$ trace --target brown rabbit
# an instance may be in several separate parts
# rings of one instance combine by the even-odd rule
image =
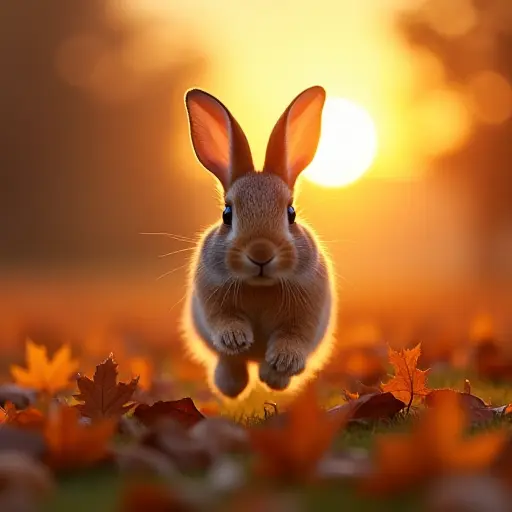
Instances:
[[[200,163],[217,177],[223,188],[223,207],[222,221],[207,229],[203,235],[192,262],[188,295],[182,325],[189,350],[193,356],[208,367],[212,386],[227,398],[240,397],[244,390],[249,391],[249,363],[257,363],[260,380],[273,390],[284,390],[290,386],[292,377],[302,374],[299,383],[323,366],[332,349],[332,336],[336,313],[336,299],[330,262],[310,229],[296,222],[293,204],[295,180],[314,158],[320,136],[322,112],[326,94],[322,87],[314,86],[304,91],[293,100],[275,125],[268,144],[263,172],[255,172],[248,142],[240,126],[225,106],[210,94],[197,89],[188,90],[185,98],[193,147]]]

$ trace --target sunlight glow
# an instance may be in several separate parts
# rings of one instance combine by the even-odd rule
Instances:
[[[370,166],[377,154],[377,137],[375,125],[370,115],[364,108],[349,100],[338,97],[327,97],[322,118],[322,132],[317,152],[313,161],[304,172],[304,176],[309,180],[323,186],[330,187],[340,187],[352,183],[362,176]]]

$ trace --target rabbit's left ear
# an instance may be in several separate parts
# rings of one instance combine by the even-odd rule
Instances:
[[[314,157],[318,146],[321,130],[322,112],[326,97],[326,91],[321,86],[314,86],[305,90],[294,99],[278,120],[271,134],[267,148],[263,171],[279,175],[292,189],[299,174],[310,164]]]

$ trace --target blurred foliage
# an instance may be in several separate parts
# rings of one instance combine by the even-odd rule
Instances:
[[[477,238],[475,255],[481,279],[493,281],[512,274],[508,261],[511,248],[512,210],[510,195],[512,188],[512,174],[509,167],[512,151],[510,141],[512,134],[512,10],[509,0],[425,0],[414,7],[401,12],[397,19],[397,25],[414,54],[428,56],[432,69],[443,77],[444,87],[456,92],[462,100],[471,121],[471,130],[464,143],[436,158],[435,165],[452,185],[458,194],[464,191],[468,194],[473,208],[474,232]],[[421,102],[438,87],[428,81],[419,85],[415,101]]]
[[[170,170],[180,165],[180,157],[175,148],[184,128],[183,91],[199,78],[205,67],[205,61],[190,41],[165,47],[166,55],[158,53],[161,47],[149,19],[128,24],[106,1],[90,0],[83,2],[27,0],[3,4],[0,20],[0,62],[2,78],[0,137],[4,148],[0,155],[2,186],[0,190],[0,234],[2,241],[0,256],[4,264],[36,264],[88,261],[105,263],[133,253],[133,248],[142,244],[134,226],[142,231],[162,226],[171,213],[167,183]],[[172,23],[167,32],[173,33]]]

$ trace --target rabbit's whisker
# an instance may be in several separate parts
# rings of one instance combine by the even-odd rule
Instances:
[[[186,248],[177,250],[164,254],[158,256],[159,258],[163,258],[180,253],[186,252],[188,251],[192,251],[196,249],[195,247],[188,247],[190,248]]]
[[[189,263],[184,264],[169,271],[168,271],[156,278],[157,281],[162,279],[172,274],[177,271],[186,267],[188,267]]]
[[[187,237],[180,235],[164,232],[142,232],[138,234],[141,235],[162,236],[178,241],[181,241],[191,243],[197,243],[198,239],[195,239]]]

